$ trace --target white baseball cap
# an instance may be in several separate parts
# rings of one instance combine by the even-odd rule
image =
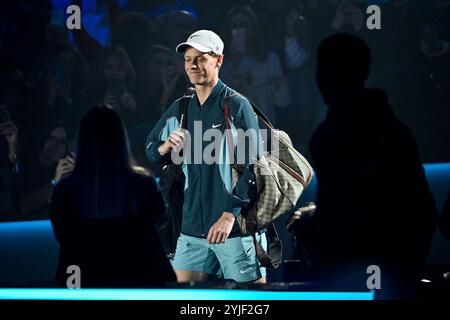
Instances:
[[[176,48],[176,53],[184,53],[188,47],[192,47],[204,53],[208,52],[212,52],[219,55],[223,55],[224,44],[220,37],[215,33],[209,30],[198,30],[189,36],[186,42],[180,43]]]

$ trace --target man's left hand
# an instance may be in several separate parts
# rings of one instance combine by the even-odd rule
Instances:
[[[214,244],[224,243],[228,237],[232,229],[235,220],[235,216],[229,212],[224,212],[220,218],[212,225],[208,233],[207,239],[209,243]]]

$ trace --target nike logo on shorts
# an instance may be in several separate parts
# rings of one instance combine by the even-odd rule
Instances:
[[[240,269],[240,273],[242,274],[247,273],[247,272],[252,270],[254,268],[252,267],[247,267],[249,268]]]
[[[221,124],[214,125],[213,123],[212,128],[217,128],[221,126]]]

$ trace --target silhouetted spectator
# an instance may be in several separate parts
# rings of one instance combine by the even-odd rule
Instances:
[[[274,52],[268,50],[264,41],[263,35],[260,29],[257,17],[250,7],[246,6],[236,6],[229,10],[224,21],[223,35],[224,43],[228,44],[225,48],[225,56],[227,56],[221,68],[221,79],[235,89],[246,96],[259,106],[269,119],[276,124],[276,108],[285,108],[290,102],[290,93],[278,55]]]
[[[369,74],[371,58],[369,49],[363,41],[349,34],[335,34],[322,41],[317,54],[317,84],[325,102],[329,108],[326,118],[314,134],[310,146],[318,180],[317,209],[314,219],[313,246],[312,258],[315,267],[322,271],[324,276],[335,280],[348,281],[352,280],[365,288],[367,278],[366,267],[375,264],[381,267],[385,288],[389,286],[390,274],[397,281],[415,276],[425,262],[436,223],[436,208],[425,177],[416,142],[409,130],[394,114],[388,103],[388,98],[385,92],[379,89],[365,89],[364,84]]]
[[[75,168],[70,176],[56,184],[51,198],[50,216],[55,236],[60,245],[60,255],[56,279],[64,287],[67,279],[66,269],[70,265],[78,265],[81,270],[81,287],[146,287],[164,284],[169,281],[176,281],[175,275],[166,257],[155,229],[156,223],[163,217],[165,206],[161,195],[154,178],[146,174],[138,173],[133,169],[125,129],[117,113],[109,107],[100,105],[93,108],[84,116],[80,126]]]
[[[135,79],[135,71],[125,50],[118,46],[105,46],[97,58],[94,69],[92,71],[88,86],[86,91],[86,95],[84,105],[95,105],[103,103],[108,104],[119,113],[127,126],[133,124],[137,119],[138,113],[136,99],[133,94]]]

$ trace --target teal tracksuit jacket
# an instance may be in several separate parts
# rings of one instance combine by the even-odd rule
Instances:
[[[248,101],[243,96],[234,96],[229,98],[227,103],[230,116],[229,122],[230,134],[225,133],[225,122],[224,105],[226,98],[235,92],[219,80],[201,108],[197,97],[194,93],[188,105],[187,118],[187,129],[191,136],[190,146],[186,146],[184,152],[190,154],[182,164],[182,168],[186,178],[185,183],[185,198],[183,208],[181,232],[187,235],[206,238],[210,228],[220,217],[224,211],[232,212],[236,217],[245,211],[256,198],[256,186],[252,166],[261,153],[261,139],[257,117]],[[167,139],[170,133],[180,127],[179,115],[180,99],[177,99],[168,109],[154,127],[146,139],[146,156],[151,163],[159,164],[170,163],[171,155],[160,156],[157,148]],[[234,152],[235,158],[244,164],[245,170],[236,184],[232,185],[231,166],[225,159],[230,156],[230,143],[235,147]],[[244,132],[253,131],[255,139],[241,139],[238,128]],[[210,164],[202,157],[204,153],[211,155],[220,160]],[[236,222],[229,237],[241,235]],[[237,146],[244,146],[245,156],[235,154]],[[214,137],[219,133],[222,139]]]

